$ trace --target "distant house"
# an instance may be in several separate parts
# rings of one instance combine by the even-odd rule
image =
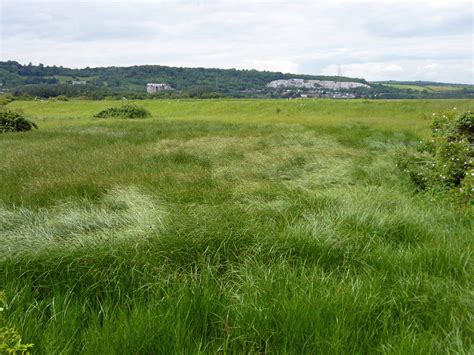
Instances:
[[[148,94],[149,93],[154,93],[166,90],[172,90],[171,86],[169,84],[163,83],[148,83],[146,89]]]
[[[87,81],[83,80],[73,80],[72,83],[72,85],[86,85],[87,83]]]

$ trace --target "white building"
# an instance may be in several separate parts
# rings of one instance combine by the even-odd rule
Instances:
[[[166,90],[172,90],[171,86],[169,84],[161,83],[148,83],[146,89],[148,94],[149,93],[154,93]]]
[[[85,85],[88,83],[84,80],[73,80],[72,83],[72,85]]]

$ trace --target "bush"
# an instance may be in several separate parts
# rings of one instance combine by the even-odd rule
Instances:
[[[0,106],[2,105],[6,105],[15,100],[15,98],[12,94],[8,93],[0,95]]]
[[[187,94],[188,94],[190,98],[217,98],[222,97],[222,95],[215,91],[215,90],[212,86],[204,85],[197,85],[199,86],[195,86],[188,90]]]
[[[210,92],[206,93],[203,93],[200,97],[200,98],[205,99],[213,99],[222,98],[225,96],[220,93],[216,92]]]
[[[415,153],[405,154],[399,159],[398,166],[407,172],[417,187],[421,189],[436,189],[451,190],[464,196],[469,201],[474,201],[474,114],[470,111],[458,114],[454,111],[438,114],[433,113],[432,134],[431,140],[420,142]]]
[[[56,97],[55,100],[60,101],[69,101],[68,97],[64,95],[60,95]]]
[[[117,117],[124,118],[145,118],[151,116],[150,112],[145,109],[134,104],[126,103],[119,107],[115,107],[104,110],[94,115],[94,117],[101,118]]]
[[[36,124],[26,119],[19,113],[6,108],[0,108],[0,133],[11,132],[28,131],[33,128],[37,128]]]
[[[22,343],[21,337],[14,328],[7,326],[5,321],[3,317],[3,313],[7,308],[7,301],[6,303],[4,292],[0,290],[0,354],[15,354],[19,352],[23,353],[29,353],[28,351],[34,344],[26,344]]]

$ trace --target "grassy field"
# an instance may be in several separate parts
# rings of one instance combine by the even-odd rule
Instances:
[[[387,83],[383,83],[383,85],[399,89],[410,89],[416,91],[430,91],[434,92],[449,91],[459,91],[465,89],[463,88],[468,88],[472,89],[472,86],[466,86],[444,85],[429,85],[425,86],[419,85],[399,84]]]
[[[143,120],[93,119],[95,112],[118,104],[113,101],[18,101],[8,104],[36,121],[40,130],[0,135],[0,288],[5,290],[10,307],[4,312],[8,323],[21,333],[25,342],[35,343],[33,351],[40,354],[275,353],[365,354],[370,353],[473,353],[473,326],[472,209],[449,205],[440,194],[417,193],[406,176],[395,166],[395,156],[428,134],[431,112],[449,109],[474,110],[473,100],[406,101],[254,100],[174,101],[139,101],[153,116]]]
[[[425,86],[428,88],[433,91],[451,91],[462,90],[465,88],[462,86],[443,85],[441,86]],[[472,90],[472,86],[464,86]]]
[[[432,89],[428,87],[424,86],[414,85],[403,84],[399,84],[383,83],[383,85],[399,89],[410,89],[416,91],[432,91]]]

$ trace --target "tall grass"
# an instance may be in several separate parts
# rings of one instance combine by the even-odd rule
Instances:
[[[394,155],[424,134],[424,113],[455,103],[444,101],[389,102],[385,112],[377,101],[336,102],[324,101],[249,101],[167,102],[144,102],[154,117],[138,121],[100,122],[90,117],[104,102],[13,103],[28,115],[35,113],[41,130],[0,137],[0,238],[0,282],[9,299],[8,320],[39,353],[349,353],[468,353],[473,350],[472,251],[472,209],[449,205],[441,195],[416,193],[410,182],[395,166]],[[472,101],[458,101],[456,106],[472,107]]]

